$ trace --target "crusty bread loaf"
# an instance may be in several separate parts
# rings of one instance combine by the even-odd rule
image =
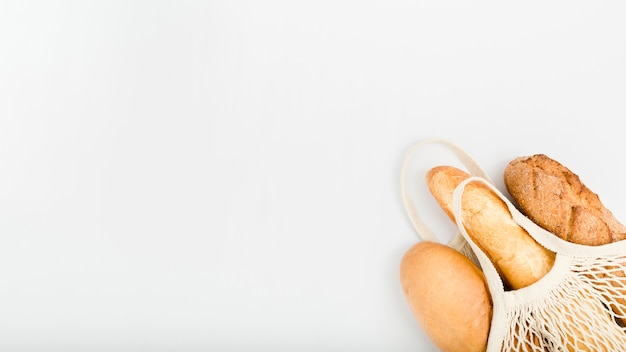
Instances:
[[[461,200],[461,209],[463,216],[465,229],[473,241],[489,258],[500,274],[507,288],[516,289],[528,286],[541,278],[552,268],[555,258],[555,254],[539,244],[521,227],[512,219],[509,209],[501,198],[487,186],[479,182],[471,182],[466,187]],[[452,211],[452,193],[457,186],[470,175],[459,169],[451,166],[439,166],[431,169],[426,175],[426,179],[430,192],[452,221],[455,221]]]
[[[537,154],[530,156],[520,157],[511,161],[504,170],[504,180],[506,188],[522,213],[539,225],[563,239],[575,243],[587,245],[600,245],[626,239],[626,226],[619,222],[611,212],[603,205],[598,196],[582,183],[579,177],[560,163],[543,154]]]
[[[416,319],[431,341],[442,351],[457,352],[474,352],[485,351],[492,317],[492,304],[484,275],[468,258],[452,248],[443,244],[428,242],[419,242],[408,250],[404,255],[401,262],[400,275],[403,291]]]
[[[621,240],[626,239],[626,228],[603,204],[597,195],[581,182],[580,177],[560,163],[543,154],[538,154],[530,156],[519,157],[511,161],[505,169],[504,174],[505,185],[511,196],[518,206],[521,212],[540,226],[567,241],[584,245],[601,245]],[[626,312],[622,308],[626,303],[625,293],[622,285],[626,277],[623,270],[617,270],[613,267],[607,269],[611,271],[614,291],[607,291],[611,294],[616,295],[620,305],[610,305],[611,309],[617,314],[621,324],[626,325]]]

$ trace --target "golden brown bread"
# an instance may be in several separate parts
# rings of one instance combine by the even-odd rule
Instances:
[[[522,213],[539,225],[563,239],[575,243],[587,245],[600,245],[626,239],[626,226],[619,222],[611,212],[603,205],[598,196],[582,183],[579,177],[562,164],[543,154],[537,154],[530,156],[517,158],[511,161],[504,170],[504,180],[506,188]]]
[[[456,187],[463,181],[471,176],[469,173],[457,168],[449,166],[438,166],[429,170],[426,174],[426,182],[430,192],[441,208],[450,219],[455,223],[455,218],[452,209],[452,203],[453,193]]]
[[[518,206],[521,212],[540,226],[567,241],[584,245],[601,245],[621,240],[626,239],[626,228],[603,204],[597,195],[581,182],[580,177],[560,163],[544,154],[537,154],[532,156],[520,157],[513,160],[505,167],[504,176],[505,186]],[[606,268],[611,269],[615,295],[621,305],[610,305],[611,309],[619,316],[622,324],[626,325],[626,312],[621,307],[626,305],[625,293],[622,287],[623,282],[626,278],[623,271],[618,268]]]
[[[489,258],[500,274],[507,288],[516,289],[528,286],[541,278],[552,268],[555,258],[555,253],[546,249],[538,243],[521,227],[512,219],[509,209],[501,198],[484,184],[477,182],[467,184],[461,200],[461,210],[463,214],[465,229],[472,240]],[[462,170],[451,166],[439,166],[431,169],[426,175],[427,184],[432,195],[453,222],[455,221],[452,211],[452,194],[455,188],[470,175]]]
[[[452,248],[442,244],[424,241],[412,246],[404,255],[401,262],[400,275],[403,291],[416,319],[431,341],[442,351],[480,352],[486,349],[492,314],[492,304],[484,275],[468,258]]]

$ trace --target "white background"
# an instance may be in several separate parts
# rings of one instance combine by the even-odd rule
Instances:
[[[0,1],[0,350],[14,351],[435,351],[409,311],[399,283],[399,263],[403,252],[419,240],[404,211],[400,191],[400,168],[406,149],[415,142],[432,137],[448,138],[471,154],[499,185],[504,165],[516,156],[542,152],[571,167],[620,219],[626,219],[623,121],[626,116],[626,5],[619,1],[218,1]],[[420,206],[444,240],[453,230],[426,196]],[[410,176],[417,193],[423,179],[418,169]]]

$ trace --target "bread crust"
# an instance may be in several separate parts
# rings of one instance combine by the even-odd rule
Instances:
[[[406,251],[402,259],[400,269],[400,278],[404,293],[416,319],[431,341],[442,351],[452,352],[456,351],[481,352],[486,350],[488,337],[492,316],[492,303],[484,274],[466,257],[452,248],[443,244],[424,241],[416,244]]]
[[[555,258],[555,253],[542,246],[531,237],[528,232],[514,221],[506,204],[494,191],[482,183],[478,182],[470,182],[465,188],[461,201],[461,209],[467,234],[480,249],[487,255],[498,271],[507,289],[517,289],[528,286],[543,277],[552,268]],[[452,193],[457,186],[471,175],[453,166],[437,166],[428,171],[426,175],[426,181],[432,195],[452,221],[455,221],[452,211]]]
[[[626,228],[603,204],[598,195],[581,182],[580,177],[560,163],[544,154],[514,158],[504,169],[504,181],[506,188],[521,212],[534,222],[562,239],[576,244],[596,246],[610,243],[626,239]],[[626,299],[621,284],[626,278],[623,270],[613,270],[612,279],[621,305],[609,307],[620,317],[618,319],[622,325],[626,325],[626,311],[619,307],[626,305]]]
[[[504,181],[506,188],[521,212],[540,226],[567,241],[585,245],[601,245],[621,240],[626,238],[626,228],[603,204],[597,194],[584,185],[576,174],[560,163],[544,154],[537,154],[530,156],[519,157],[509,162],[504,171]]]

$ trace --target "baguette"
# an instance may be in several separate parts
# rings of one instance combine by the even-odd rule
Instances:
[[[461,204],[465,229],[472,240],[489,258],[499,273],[507,289],[517,289],[528,286],[541,278],[552,268],[555,258],[555,253],[542,246],[531,237],[527,232],[512,219],[510,212],[503,200],[492,190],[482,183],[472,182],[467,185],[463,194]],[[439,166],[431,169],[427,172],[426,179],[429,189],[434,198],[451,220],[456,222],[452,211],[452,195],[455,188],[470,175],[464,171],[451,166]]]
[[[443,352],[481,352],[486,350],[487,342],[492,315],[492,304],[484,274],[466,257],[452,248],[443,244],[425,241],[412,246],[403,256],[400,268],[400,278],[405,296],[417,321],[431,341]]]

